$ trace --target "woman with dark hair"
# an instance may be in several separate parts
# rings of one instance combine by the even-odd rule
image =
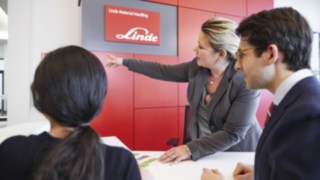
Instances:
[[[90,52],[80,47],[74,46],[67,46],[53,51],[46,55],[36,70],[34,80],[31,86],[32,93],[35,107],[49,120],[51,127],[50,132],[44,132],[38,135],[22,136],[17,136],[9,138],[0,145],[0,173],[1,179],[19,179],[54,180],[75,180],[134,179],[141,179],[140,173],[136,160],[130,152],[122,148],[108,146],[101,143],[99,135],[88,125],[101,110],[107,91],[107,77],[103,66],[99,60]]]

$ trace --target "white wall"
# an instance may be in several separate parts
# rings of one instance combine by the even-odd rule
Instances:
[[[308,21],[312,28],[314,32],[320,32],[320,18],[319,20],[320,14],[320,1],[318,0],[274,0],[274,7],[278,7],[289,6],[294,8],[300,12]]]
[[[71,44],[81,45],[81,7],[77,6],[79,0],[10,0],[8,3],[8,43],[6,65],[5,70],[6,76],[6,88],[8,103],[8,124],[20,123],[37,119],[45,119],[32,106],[31,100],[30,85],[33,79],[34,71],[40,60],[41,53],[50,51],[58,47]]]
[[[289,6],[294,8],[300,12],[308,21],[314,33],[315,32],[320,33],[320,18],[319,20],[320,14],[320,1],[318,0],[274,0],[274,6],[277,7]],[[311,68],[319,77],[319,36],[320,35],[316,34],[314,35],[311,62]]]

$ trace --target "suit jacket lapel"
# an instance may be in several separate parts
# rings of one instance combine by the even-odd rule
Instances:
[[[256,155],[256,159],[258,158],[259,154],[258,152],[260,152],[267,137],[270,132],[273,128],[280,120],[284,114],[286,109],[290,106],[295,103],[296,99],[300,96],[301,92],[310,87],[307,86],[310,84],[315,84],[309,82],[312,81],[316,78],[314,77],[310,77],[305,79],[304,79],[299,82],[295,85],[292,88],[285,96],[283,99],[277,107],[273,112],[268,122],[263,130],[263,132],[261,136],[256,150],[257,154]]]
[[[215,107],[221,98],[222,98],[228,87],[228,84],[230,79],[236,71],[233,67],[234,67],[234,62],[231,62],[226,69],[224,73],[225,73],[224,76],[217,89],[214,96],[209,105],[210,112],[209,113],[210,115],[209,119],[211,119],[212,114]],[[198,109],[199,103],[201,99],[200,98],[202,97],[203,89],[206,85],[208,76],[210,75],[210,71],[208,69],[204,68],[197,73],[199,73],[196,77],[194,88],[194,97],[192,100],[192,104],[196,105],[195,106],[193,110],[194,113]],[[189,131],[192,132],[197,132],[197,127],[195,119],[194,121],[190,122]],[[196,134],[198,133],[194,133],[192,134]],[[195,115],[196,114],[192,115],[195,116]]]
[[[194,82],[194,96],[191,104],[196,105],[193,107],[192,113],[193,111],[192,116],[195,117],[197,113],[196,114],[199,104],[200,100],[203,90],[204,86],[205,86],[207,81],[207,77],[208,77],[210,72],[206,69],[202,68],[198,73],[199,73],[196,77],[195,81]],[[194,139],[198,138],[198,128],[196,118],[192,118],[192,121],[190,122],[189,129],[190,134],[192,139]]]
[[[225,93],[228,87],[230,79],[231,79],[236,71],[233,67],[234,67],[234,63],[232,62],[230,62],[224,73],[224,75],[216,90],[212,99],[209,105],[209,109],[210,109],[209,113],[210,115],[209,119],[211,119],[211,117],[213,114],[213,112],[218,103]]]
[[[202,69],[202,70],[198,72],[200,74],[197,76],[197,80],[195,82],[195,91],[193,100],[193,104],[196,104],[196,107],[195,108],[197,109],[203,92],[203,88],[205,87],[207,80],[207,76],[208,78],[210,71],[206,69]]]

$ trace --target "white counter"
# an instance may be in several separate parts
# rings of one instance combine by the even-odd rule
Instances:
[[[177,164],[167,164],[161,163],[157,160],[151,162],[144,168],[153,176],[154,180],[175,180],[179,179],[184,180],[197,180],[201,179],[202,169],[205,167],[212,169],[216,168],[220,170],[227,180],[233,180],[232,174],[235,167],[238,162],[242,162],[252,164],[254,163],[254,152],[221,152],[216,154],[205,157],[197,161],[193,161],[189,160],[181,162]],[[142,164],[146,165],[145,161],[146,162],[151,160],[154,158],[158,158],[165,152],[159,151],[133,151],[137,160],[140,166]],[[145,155],[149,156],[140,160],[139,159]]]

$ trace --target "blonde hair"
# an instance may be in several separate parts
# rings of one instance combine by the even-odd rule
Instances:
[[[225,50],[227,51],[227,55],[229,60],[235,60],[236,58],[235,54],[238,49],[239,43],[240,42],[239,38],[236,33],[235,30],[237,28],[237,24],[233,21],[223,18],[217,17],[215,18],[211,18],[202,24],[201,29],[203,33],[207,36],[213,49],[217,51]]]

